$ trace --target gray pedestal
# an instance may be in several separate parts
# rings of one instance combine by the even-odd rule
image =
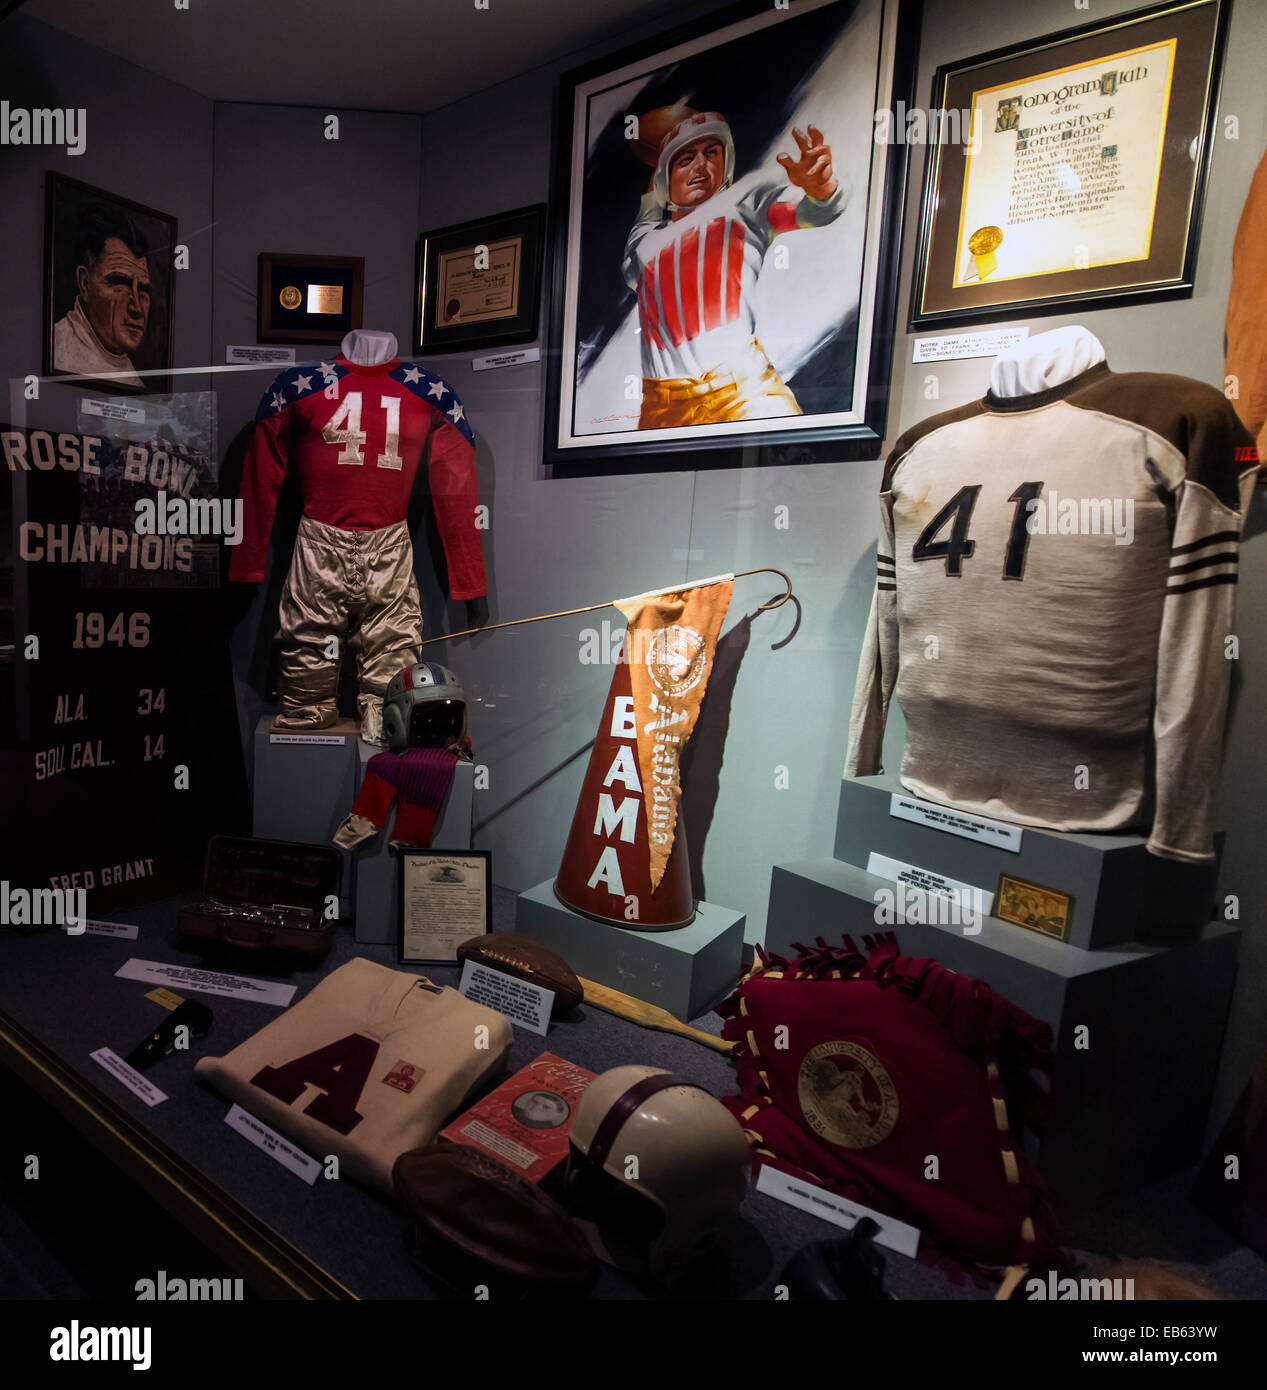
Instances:
[[[584,916],[563,905],[554,894],[552,879],[518,895],[516,931],[542,941],[561,955],[577,974],[664,1009],[683,1021],[699,1016],[726,995],[737,982],[742,970],[745,915],[715,904],[700,902],[695,919],[687,927],[665,932],[636,932]]]
[[[842,780],[834,855],[839,860],[865,868],[872,851],[994,892],[1002,872],[1072,896],[1069,944],[1089,950],[1158,935],[1199,931],[1210,919],[1218,867],[1168,863],[1147,853],[1145,834],[1086,834],[1022,827],[1019,854],[890,815],[892,796],[916,799],[900,785],[896,773]]]
[[[931,956],[952,970],[982,979],[1028,1013],[1051,1024],[1057,1057],[1052,1114],[1039,1157],[1062,1212],[1072,1212],[1116,1191],[1136,1188],[1198,1160],[1235,976],[1239,929],[1213,922],[1183,944],[1169,947],[1132,942],[1092,951],[1056,941],[994,918],[984,918],[978,935],[966,935],[961,927],[906,923],[890,927],[876,921],[876,892],[894,885],[852,865],[827,858],[776,865],[772,873],[766,951],[790,956],[793,940],[809,944],[819,934],[834,945],[848,932],[861,949],[863,934],[894,929],[904,955]],[[973,876],[961,863],[933,866],[970,882]],[[912,862],[918,853],[907,843],[885,852]],[[872,840],[879,842],[887,812],[872,824]],[[1020,858],[994,849],[997,859]],[[894,821],[912,832],[922,827]]]
[[[355,938],[359,944],[392,944],[397,941],[400,912],[399,879],[399,855],[390,846],[397,808],[393,805],[378,836],[351,853],[355,861]],[[439,850],[460,850],[470,848],[474,789],[474,764],[461,761],[456,767],[448,795],[433,828],[431,848]],[[363,774],[364,764],[381,749],[362,744],[357,787]]]
[[[338,725],[315,736],[282,735],[271,732],[271,715],[261,716],[255,732],[253,798],[253,834],[259,838],[327,844],[350,810],[359,783],[358,736],[355,722]],[[352,912],[354,893],[352,857],[344,852],[340,908],[346,919]]]

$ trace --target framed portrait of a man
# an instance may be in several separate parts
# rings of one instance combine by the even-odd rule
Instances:
[[[919,6],[909,0],[800,0],[789,8],[763,1],[739,5],[563,77],[556,156],[545,460],[555,475],[876,457],[884,434],[898,269],[905,144],[880,138],[879,111],[911,96]]]
[[[44,375],[71,375],[113,391],[132,392],[162,389],[163,383],[155,378],[147,384],[141,374],[171,367],[173,259],[177,238],[177,220],[155,210],[50,171],[46,185],[45,306]]]

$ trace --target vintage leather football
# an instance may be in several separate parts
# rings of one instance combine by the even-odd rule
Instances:
[[[583,1002],[583,991],[580,981],[567,963],[555,952],[534,938],[516,933],[498,933],[477,936],[459,945],[457,953],[459,961],[472,960],[555,992],[552,1017],[569,1012]]]
[[[419,1251],[451,1284],[459,1271],[471,1270],[518,1284],[581,1292],[591,1287],[598,1277],[598,1263],[582,1230],[552,1198],[490,1155],[467,1145],[439,1142],[401,1154],[393,1168],[393,1183],[397,1196],[414,1221]]]

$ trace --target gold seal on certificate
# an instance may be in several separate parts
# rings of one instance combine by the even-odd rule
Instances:
[[[997,266],[997,259],[994,253],[1003,240],[1003,232],[996,226],[984,226],[975,231],[969,238],[968,247],[975,260],[978,280],[984,280]]]
[[[466,850],[445,851],[405,849],[400,851],[400,912],[399,958],[402,963],[457,963],[459,945],[491,929],[491,852]]]
[[[287,285],[281,291],[279,295],[279,301],[284,309],[291,311],[298,309],[303,302],[303,295],[297,286]]]
[[[433,302],[434,326],[443,327],[516,318],[519,312],[520,270],[523,253],[523,236],[516,235],[502,240],[440,253],[437,260],[437,291]]]

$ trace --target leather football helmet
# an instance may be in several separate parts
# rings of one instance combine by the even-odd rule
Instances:
[[[421,662],[405,667],[391,679],[383,699],[383,744],[397,754],[410,747],[447,747],[463,738],[466,732],[466,702],[461,680],[448,668],[433,662]]]
[[[736,1215],[746,1195],[750,1166],[750,1145],[739,1123],[714,1097],[696,1083],[649,1066],[630,1065],[615,1068],[596,1077],[582,1094],[572,1121],[564,1203],[572,1217],[582,1225],[600,1257],[612,1265],[671,1280],[714,1243]]]

